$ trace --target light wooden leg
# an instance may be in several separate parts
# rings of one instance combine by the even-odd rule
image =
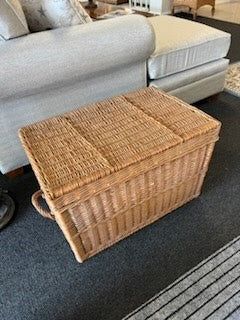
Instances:
[[[211,9],[212,13],[211,11],[213,17],[215,13],[215,6],[212,6],[212,11]]]
[[[24,173],[24,168],[22,167],[20,168],[19,168],[10,172],[9,171],[6,175],[7,177],[12,179],[18,177],[18,176],[22,176]]]
[[[196,9],[192,9],[193,19],[194,20],[196,20],[197,14],[197,10]]]

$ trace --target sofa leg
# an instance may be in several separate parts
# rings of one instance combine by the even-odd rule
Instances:
[[[15,178],[19,176],[22,176],[24,173],[24,169],[25,168],[21,167],[17,169],[9,172],[6,174],[7,177],[11,179]]]
[[[194,20],[196,20],[197,16],[197,10],[196,9],[192,9],[193,19]]]
[[[215,6],[212,6],[212,10],[211,11],[213,17],[215,13]]]

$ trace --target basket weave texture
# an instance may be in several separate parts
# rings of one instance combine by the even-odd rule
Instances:
[[[199,195],[215,143],[218,138],[220,123],[209,116],[173,97],[167,95],[154,88],[147,88],[139,91],[112,98],[20,129],[19,135],[49,207],[70,245],[78,261],[82,261],[159,218]]]

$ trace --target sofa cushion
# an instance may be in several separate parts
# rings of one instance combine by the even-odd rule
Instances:
[[[0,41],[3,40],[3,41],[27,34],[29,33],[29,32],[26,20],[20,3],[18,0],[1,0],[0,3]]]
[[[31,31],[40,31],[62,27],[66,27],[90,22],[92,21],[88,14],[82,6],[78,0],[46,0],[48,1],[40,0],[20,0],[22,4],[28,23],[29,27]]]
[[[157,79],[182,71],[225,57],[230,47],[230,34],[224,32],[210,27],[203,24],[183,19],[170,16],[160,16],[156,17],[148,18],[155,32],[156,40],[154,53],[151,56],[148,62],[148,70],[150,79]]]

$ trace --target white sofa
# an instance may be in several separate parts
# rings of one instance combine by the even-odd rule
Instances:
[[[230,35],[205,26],[173,17],[161,17],[149,19],[136,15],[129,16],[61,29],[36,33],[5,42],[0,42],[0,124],[1,128],[0,143],[0,172],[6,173],[29,163],[20,144],[17,134],[18,129],[27,124],[35,122],[98,100],[144,87],[149,84],[165,90],[189,102],[193,102],[222,90],[225,72],[229,61],[222,59],[227,53],[230,43]],[[199,31],[191,36],[190,31],[191,27]],[[189,29],[187,35],[182,34],[184,28]],[[178,27],[182,25],[182,31]]]

